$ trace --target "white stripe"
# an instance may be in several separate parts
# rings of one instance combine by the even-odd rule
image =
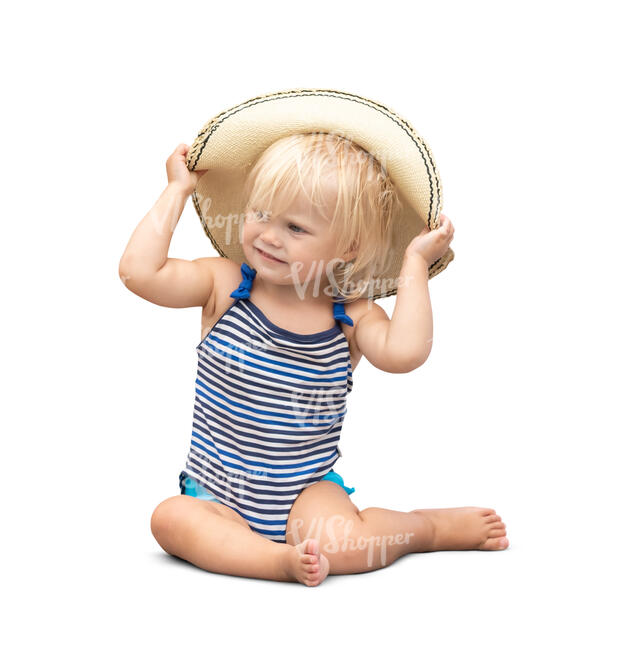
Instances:
[[[247,406],[240,404],[230,404],[222,399],[199,386],[199,390],[210,399],[205,399],[200,395],[196,395],[196,402],[201,405],[203,412],[215,408],[225,416],[231,418],[238,422],[244,422],[262,427],[273,426],[280,426],[288,428],[292,432],[296,432],[301,428],[294,425],[304,425],[302,430],[312,430],[312,424],[318,429],[327,426],[330,422],[330,418],[337,419],[345,414],[345,406],[340,399],[341,404],[340,409],[336,403],[322,404],[313,409],[303,404],[292,404],[288,410],[280,409],[265,413],[257,413],[251,409],[265,410],[265,407]],[[249,418],[256,418],[263,421],[262,423]],[[230,413],[229,409],[234,409],[237,413]],[[275,420],[275,422],[263,422],[271,419]]]
[[[200,381],[208,385],[214,390],[228,394],[228,397],[248,406],[266,409],[269,405],[273,405],[274,409],[278,407],[282,410],[290,407],[291,403],[290,398],[282,400],[282,396],[291,394],[283,391],[275,391],[265,387],[266,391],[278,397],[269,397],[252,393],[243,390],[241,385],[235,388],[220,382],[221,374],[216,370],[204,377],[199,377]],[[295,391],[295,399],[311,401],[316,400],[317,392],[326,399],[331,398],[334,404],[344,406],[347,397],[342,393],[342,387],[338,385],[337,392],[326,392],[315,387],[309,392]],[[252,386],[250,390],[263,392],[263,387]],[[204,391],[202,386],[197,385],[196,387]]]
[[[320,458],[330,455],[333,450],[334,441],[332,440],[323,442],[311,450],[300,450],[299,454],[308,454],[304,456],[281,456],[270,458],[266,458],[256,455],[256,453],[265,453],[265,450],[249,449],[245,448],[241,445],[237,445],[243,448],[243,452],[241,453],[231,446],[230,442],[213,432],[210,435],[212,441],[221,451],[240,456],[243,455],[243,460],[249,463],[253,462],[258,463],[265,463],[272,466],[265,469],[271,472],[280,469],[286,472],[304,471],[307,467],[290,468],[285,466],[303,463],[310,463],[315,462]],[[200,445],[214,452],[210,445],[206,444],[193,433],[191,438]],[[225,456],[225,461],[233,463],[238,463],[242,462],[230,457]],[[200,453],[206,453],[199,449]],[[261,471],[258,467],[256,471]]]
[[[292,387],[285,386],[278,384],[282,387],[278,390],[274,388],[274,381],[270,377],[252,376],[251,381],[260,385],[260,390],[266,392],[270,392],[276,395],[288,394],[289,392],[294,390],[300,399],[308,398],[314,394],[318,387],[309,385],[308,390],[303,390],[307,387],[302,384]],[[218,377],[238,381],[240,390],[247,380],[243,373],[229,367],[222,370],[221,366],[229,366],[230,362],[222,361],[222,359],[216,358],[212,355],[210,359],[212,366],[206,366],[202,363],[198,363],[202,374],[208,377],[210,374],[214,374]],[[343,385],[336,382],[328,382],[329,385],[325,386],[321,385],[320,389],[326,396],[343,395]],[[206,383],[206,378],[199,376],[200,380]],[[295,383],[294,379],[288,378],[289,383]],[[224,386],[223,390],[231,390]],[[251,385],[250,389],[255,388]]]
[[[229,430],[231,421],[235,423],[234,434],[231,430],[231,435],[235,435],[240,432],[246,433],[254,437],[259,436],[268,440],[270,435],[274,436],[272,441],[290,445],[307,442],[316,439],[317,435],[325,435],[341,422],[346,413],[341,417],[334,417],[332,421],[326,420],[319,424],[309,424],[303,427],[293,428],[288,425],[271,424],[250,422],[216,406],[218,405],[210,404],[206,408],[196,405],[196,409],[206,420],[207,424],[202,423],[202,426],[208,426],[208,417],[217,420],[222,429]],[[256,426],[263,428],[269,428],[269,432],[257,431]]]
[[[327,369],[333,360],[338,357],[346,354],[348,347],[346,339],[338,342],[325,350],[321,350],[321,354],[329,355],[319,359],[302,353],[295,349],[289,350],[272,344],[269,339],[263,339],[259,342],[253,340],[249,343],[236,340],[234,336],[240,337],[241,333],[229,325],[223,323],[214,336],[226,341],[232,345],[242,349],[246,352],[268,356],[271,350],[276,350],[294,359],[279,358],[281,362],[303,365],[309,368],[316,368],[317,364],[325,364]],[[217,346],[222,346],[217,341],[209,340],[208,343]],[[231,353],[239,353],[239,350],[231,350]],[[274,355],[274,359],[278,358]]]

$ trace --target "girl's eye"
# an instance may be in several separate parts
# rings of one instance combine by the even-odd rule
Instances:
[[[265,212],[257,210],[254,210],[255,217],[258,222],[262,222],[267,220],[269,215]]]
[[[263,211],[254,209],[253,211],[254,217],[257,222],[264,222],[268,221],[270,217],[270,213]],[[289,227],[293,232],[298,233],[306,232],[304,229],[292,223],[289,223]]]

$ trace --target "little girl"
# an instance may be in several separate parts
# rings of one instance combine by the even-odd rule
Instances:
[[[406,247],[392,319],[363,293],[388,260],[397,194],[383,167],[360,147],[340,136],[314,133],[282,137],[260,156],[246,182],[241,237],[246,263],[239,264],[222,256],[187,261],[167,257],[171,238],[180,215],[202,172],[189,171],[185,162],[189,146],[180,144],[167,160],[168,186],[132,235],[120,262],[119,275],[129,290],[156,304],[171,307],[202,307],[202,339],[199,343],[193,430],[186,465],[179,478],[181,494],[162,501],[150,519],[153,534],[163,550],[212,572],[318,585],[330,574],[360,573],[387,566],[406,553],[445,550],[501,550],[507,548],[506,528],[491,508],[419,509],[403,512],[373,507],[360,511],[350,499],[353,489],[332,469],[340,454],[338,444],[353,372],[362,355],[381,371],[407,373],[423,364],[431,350],[432,317],[428,287],[428,268],[448,250],[455,229],[444,214],[436,230],[425,229]]]

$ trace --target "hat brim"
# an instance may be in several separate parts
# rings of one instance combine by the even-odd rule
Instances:
[[[199,133],[187,155],[187,165],[190,170],[209,170],[198,180],[192,199],[205,232],[220,255],[240,263],[247,262],[240,240],[240,228],[245,207],[241,202],[242,188],[253,165],[266,148],[281,138],[297,133],[328,132],[348,138],[360,146],[382,163],[397,189],[403,209],[397,216],[393,247],[388,266],[368,290],[373,299],[395,295],[406,248],[413,238],[426,226],[431,230],[438,227],[443,195],[441,181],[430,149],[412,127],[393,111],[368,99],[341,91],[310,89],[296,89],[256,97],[223,112],[210,120]],[[441,272],[455,258],[451,248],[429,267],[429,279]]]

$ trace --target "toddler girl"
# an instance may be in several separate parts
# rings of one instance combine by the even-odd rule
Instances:
[[[153,535],[164,550],[209,571],[284,581],[298,581],[311,587],[320,584],[328,574],[358,573],[385,567],[406,553],[464,549],[501,550],[508,546],[505,525],[491,508],[419,509],[403,512],[374,507],[359,511],[349,496],[354,492],[332,468],[341,454],[338,444],[354,370],[363,354],[376,368],[392,373],[408,373],[423,364],[431,350],[432,317],[428,287],[428,268],[447,251],[455,229],[444,214],[436,231],[426,228],[406,247],[392,320],[373,300],[369,289],[388,261],[393,240],[392,223],[400,202],[390,178],[376,159],[351,141],[333,134],[313,133],[284,137],[269,147],[254,164],[244,189],[241,242],[247,263],[240,264],[222,256],[187,261],[167,257],[171,237],[184,206],[202,173],[187,170],[188,145],[179,145],[167,161],[168,186],[133,233],[120,262],[119,273],[128,289],[153,303],[170,307],[203,307],[192,434],[185,467],[180,474],[180,494],[164,500],[154,511],[151,521]]]

